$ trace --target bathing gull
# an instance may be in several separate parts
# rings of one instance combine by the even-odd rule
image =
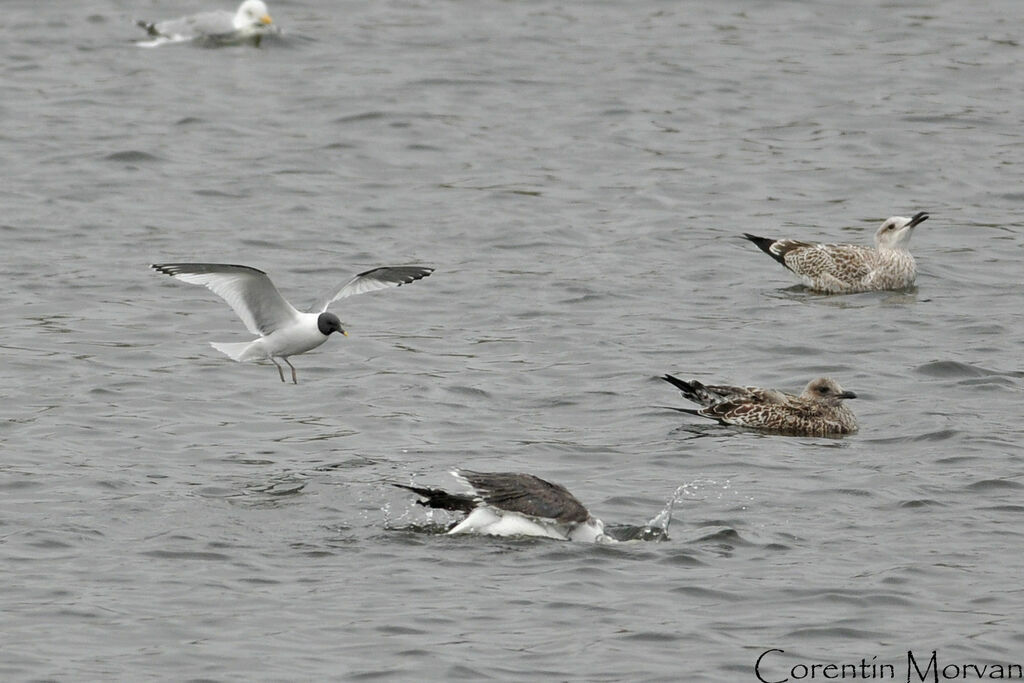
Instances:
[[[820,436],[853,433],[858,429],[855,415],[842,403],[846,399],[856,398],[856,394],[844,390],[834,379],[820,378],[811,381],[799,396],[765,388],[705,385],[694,379],[688,382],[666,374],[662,379],[679,388],[686,399],[705,407],[695,410],[677,408],[677,410],[716,420],[721,423],[796,435]]]
[[[811,243],[788,239],[776,240],[745,233],[744,236],[777,261],[797,275],[808,288],[826,293],[839,294],[871,291],[904,289],[913,285],[916,275],[916,264],[907,247],[914,228],[929,218],[927,212],[919,212],[910,218],[895,216],[884,221],[875,233],[875,248],[856,245]]]
[[[309,313],[300,312],[284,299],[265,272],[251,267],[240,265],[198,263],[151,264],[153,269],[186,282],[205,286],[226,301],[240,318],[251,333],[260,335],[256,340],[238,343],[210,343],[214,348],[239,362],[269,359],[278,367],[281,382],[285,382],[283,370],[274,358],[281,358],[291,369],[293,383],[297,383],[296,370],[288,360],[289,356],[305,353],[323,344],[334,331],[347,336],[338,317],[325,311],[332,302],[349,296],[410,283],[428,276],[433,272],[433,268],[421,266],[391,266],[375,268],[356,275],[339,287],[332,288]]]
[[[587,509],[564,487],[525,473],[485,473],[459,469],[451,474],[472,490],[471,494],[453,494],[440,489],[418,487],[400,484],[392,485],[414,492],[423,499],[417,502],[424,506],[465,513],[466,517],[449,530],[447,534],[476,533],[503,536],[535,536],[583,542],[613,542],[612,538],[605,535],[603,522],[591,516]]]
[[[138,21],[138,25],[146,30],[154,40],[139,44],[148,47],[154,47],[164,43],[191,41],[215,44],[230,44],[251,41],[258,46],[262,36],[275,31],[273,23],[266,6],[262,0],[245,0],[234,13],[223,10],[205,12],[174,19],[156,22]]]

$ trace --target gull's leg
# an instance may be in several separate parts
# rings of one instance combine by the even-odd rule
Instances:
[[[297,384],[296,370],[290,362],[286,356],[281,359],[284,360],[286,364],[288,364],[291,369],[292,376],[294,384]],[[282,379],[283,382],[283,376]]]
[[[273,357],[269,357],[270,359],[278,369],[281,381],[285,383],[285,379],[283,374],[283,370],[281,367]],[[294,368],[293,371],[294,374]]]

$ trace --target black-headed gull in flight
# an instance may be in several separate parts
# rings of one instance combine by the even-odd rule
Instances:
[[[332,302],[349,296],[410,283],[430,275],[434,269],[422,266],[389,266],[375,268],[356,275],[339,287],[333,289],[308,313],[300,312],[284,299],[265,272],[244,265],[194,263],[151,264],[153,269],[186,282],[205,286],[226,301],[241,319],[251,333],[261,335],[256,340],[238,343],[210,343],[214,348],[239,362],[269,359],[278,367],[281,382],[285,381],[283,370],[274,358],[281,358],[291,369],[293,383],[297,383],[296,370],[288,360],[289,356],[303,354],[323,344],[333,332],[338,332],[347,336],[338,317],[326,310]]]
[[[485,473],[459,469],[451,473],[472,490],[470,494],[453,494],[440,489],[415,487],[401,484],[392,485],[414,492],[422,498],[418,503],[424,506],[465,513],[466,517],[446,533],[450,534],[475,533],[499,536],[534,536],[565,540],[588,542],[615,542],[605,534],[603,522],[591,516],[586,507],[565,488],[530,474],[518,473]]]
[[[145,47],[152,47],[171,42],[197,41],[215,44],[225,44],[238,43],[250,40],[259,46],[261,36],[275,30],[266,5],[262,0],[244,0],[234,13],[224,10],[209,11],[174,19],[156,22],[137,21],[138,25],[146,30],[154,40],[146,43],[139,43]]]

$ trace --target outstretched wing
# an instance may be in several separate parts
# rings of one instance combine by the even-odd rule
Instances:
[[[423,266],[387,266],[372,269],[358,274],[340,286],[334,289],[317,304],[313,311],[320,313],[325,312],[331,303],[342,298],[386,288],[401,286],[429,276],[435,269]]]
[[[191,263],[174,263],[170,264],[151,264],[153,269],[186,282],[205,286],[226,301],[253,334],[266,335],[287,324],[294,322],[299,315],[298,311],[282,297],[266,273],[260,270],[243,265]]]
[[[466,481],[474,490],[482,502],[499,509],[539,518],[550,519],[565,523],[586,521],[589,517],[587,509],[565,488],[529,474],[515,473],[483,473],[464,470],[458,470],[456,475]]]

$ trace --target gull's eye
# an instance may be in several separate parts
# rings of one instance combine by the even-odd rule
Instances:
[[[823,387],[819,387],[817,391],[821,394],[828,394],[830,389],[826,386],[821,386]]]

